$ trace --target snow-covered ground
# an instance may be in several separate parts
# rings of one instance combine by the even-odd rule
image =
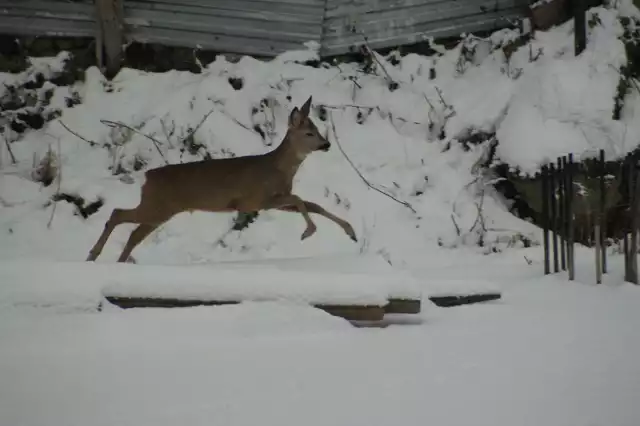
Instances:
[[[640,141],[640,94],[628,93],[620,120],[611,119],[621,66],[625,61],[620,15],[640,17],[629,1],[619,1],[616,8],[593,8],[589,13],[589,44],[580,58],[573,55],[572,22],[541,33],[506,59],[501,46],[519,35],[507,29],[485,39],[466,40],[475,53],[461,61],[461,47],[430,57],[407,55],[367,75],[357,63],[314,68],[292,61],[315,56],[313,51],[290,52],[268,63],[246,58],[234,64],[220,57],[197,75],[186,72],[155,74],[125,69],[109,84],[96,69],[88,69],[84,83],[54,88],[51,104],[63,113],[40,130],[27,131],[10,145],[18,163],[14,166],[2,140],[0,154],[0,426],[193,425],[303,424],[489,426],[634,426],[640,423],[640,289],[622,281],[622,258],[611,251],[605,285],[595,286],[592,250],[576,247],[577,281],[568,283],[565,273],[542,278],[540,229],[513,216],[478,168],[492,141],[466,148],[458,141],[477,131],[497,134],[497,158],[529,174],[545,161],[572,151],[579,159],[605,148],[608,158],[624,155]],[[133,226],[117,227],[96,264],[83,262],[113,208],[136,206],[144,170],[170,162],[266,152],[281,141],[289,111],[313,95],[312,118],[334,143],[331,152],[311,154],[296,176],[295,193],[352,222],[360,241],[354,243],[333,223],[317,217],[318,233],[301,242],[304,220],[297,214],[264,211],[246,230],[231,231],[233,215],[197,213],[176,216],[134,250],[137,265],[114,264]],[[106,304],[98,311],[104,289],[179,292],[182,285],[190,293],[252,294],[252,302],[212,308],[122,310]],[[387,328],[359,328],[304,303],[330,300],[381,303],[389,288],[423,297],[423,313],[390,319]],[[442,310],[429,303],[428,295],[501,290],[501,301]],[[101,196],[105,206],[84,220],[69,202],[48,202],[58,192],[81,196],[88,204]],[[59,174],[49,187],[34,181],[34,168],[50,149]],[[337,141],[368,182],[411,205],[412,210],[367,187],[341,153]],[[158,140],[157,146],[142,134],[114,130],[100,123],[100,119],[123,122]],[[180,141],[207,116],[193,138],[205,147],[190,154]],[[64,55],[35,62],[35,69],[55,71]],[[21,83],[33,74],[0,75],[5,84]],[[65,99],[75,91],[82,103],[66,108]],[[243,78],[241,91],[229,85],[229,77]],[[332,131],[321,104],[336,125],[338,142]],[[400,84],[389,91],[389,78]]]

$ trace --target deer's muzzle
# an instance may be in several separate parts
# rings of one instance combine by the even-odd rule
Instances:
[[[326,152],[330,149],[331,145],[329,142],[324,143],[326,144],[321,145],[318,149],[322,151]]]

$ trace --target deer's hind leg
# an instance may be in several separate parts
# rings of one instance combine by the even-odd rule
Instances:
[[[319,205],[313,202],[303,200],[304,205],[306,209],[309,213],[317,214],[323,216],[332,221],[342,228],[347,235],[355,242],[357,242],[357,238],[354,230],[350,223],[343,219],[329,212],[325,209]],[[291,212],[299,212],[298,208],[292,205],[287,206],[279,207],[279,210]]]
[[[108,221],[106,222],[102,233],[90,251],[86,261],[94,261],[101,253],[106,243],[116,226],[125,223],[133,223],[149,225],[154,227],[149,233],[173,216],[173,214],[166,214],[159,209],[150,214],[145,212],[150,211],[139,206],[134,209],[114,209]],[[131,250],[149,234],[147,234],[134,244]],[[139,231],[136,235],[140,235],[142,231]]]
[[[312,220],[305,206],[305,202],[297,195],[289,194],[275,197],[263,208],[268,209],[276,209],[285,210],[282,208],[289,206],[295,206],[295,209],[289,211],[297,211],[302,215],[306,223],[307,227],[301,236],[301,240],[308,238],[316,232],[316,226]]]
[[[134,248],[138,245],[148,236],[163,223],[155,223],[153,224],[141,224],[132,231],[126,244],[119,258],[118,257],[118,262],[126,262],[129,258]]]

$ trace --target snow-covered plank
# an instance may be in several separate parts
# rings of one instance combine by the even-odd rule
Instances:
[[[173,308],[203,306],[217,306],[237,304],[242,303],[242,301],[226,301],[186,299],[170,298],[148,297],[133,297],[107,296],[106,300],[110,303],[122,308],[138,308],[142,307],[151,308]],[[341,305],[315,304],[314,307],[322,310],[332,315],[340,317],[352,321],[378,321],[382,320],[386,312],[384,307],[375,305]]]

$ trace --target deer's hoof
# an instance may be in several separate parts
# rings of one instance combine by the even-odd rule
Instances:
[[[357,242],[358,241],[354,230],[352,226],[348,224],[346,224],[344,228],[344,229],[346,233],[350,238],[352,240],[355,242]]]
[[[303,233],[301,237],[301,240],[304,240],[309,237],[313,235],[316,231],[316,227],[314,226],[309,226]]]

